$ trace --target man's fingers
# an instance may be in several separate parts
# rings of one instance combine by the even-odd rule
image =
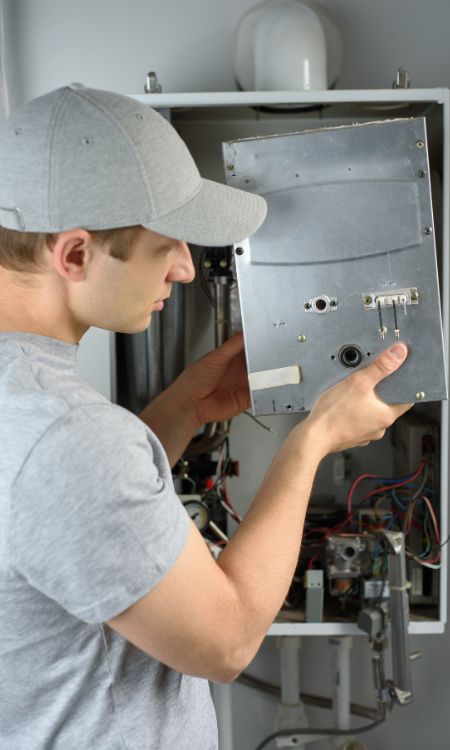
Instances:
[[[392,409],[394,413],[394,417],[393,421],[397,419],[409,410],[416,404],[413,403],[409,403],[405,404],[401,404],[391,405],[391,409]]]
[[[243,332],[239,331],[227,339],[222,346],[226,349],[237,352],[241,350],[243,347],[244,342],[243,337]]]
[[[374,386],[386,377],[398,369],[406,359],[408,355],[408,350],[406,345],[402,342],[398,342],[383,352],[369,365],[365,368],[364,373],[367,378],[368,376]]]
[[[220,354],[224,361],[230,360],[242,351],[244,347],[244,341],[242,332],[238,332],[225,341],[219,348],[214,351],[214,353]]]

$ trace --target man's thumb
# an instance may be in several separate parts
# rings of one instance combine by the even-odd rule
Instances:
[[[393,345],[388,349],[382,352],[371,364],[367,369],[368,373],[375,384],[398,369],[408,356],[408,348],[404,343],[398,342]]]

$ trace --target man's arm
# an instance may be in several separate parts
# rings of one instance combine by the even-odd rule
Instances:
[[[164,391],[145,408],[139,416],[156,434],[165,448],[171,467],[175,464],[197,430],[208,422],[218,422],[230,419],[248,408],[250,402],[243,346],[243,335],[239,333],[227,340],[222,346],[206,355],[191,365]]]
[[[379,439],[394,420],[408,409],[411,405],[387,405],[375,395],[374,388],[381,379],[398,368],[406,355],[406,346],[400,345],[400,360],[385,352],[365,369],[354,374],[331,389],[320,398],[308,418],[294,428],[273,461],[247,515],[218,561],[214,561],[200,535],[193,525],[181,555],[165,577],[152,591],[123,613],[109,622],[110,626],[144,651],[178,671],[220,681],[232,680],[253,658],[267,630],[283,603],[298,561],[304,519],[314,476],[320,462],[325,455]]]

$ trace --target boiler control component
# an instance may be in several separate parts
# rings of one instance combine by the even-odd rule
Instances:
[[[209,527],[210,519],[209,511],[205,504],[199,500],[191,498],[184,501],[183,504],[188,514],[193,522],[200,532],[204,532]]]
[[[346,534],[340,534],[327,537],[325,556],[326,562],[326,571],[331,595],[338,596],[345,595],[354,585],[354,579],[359,579],[370,572],[370,560],[369,545],[370,539],[368,535]]]
[[[350,125],[233,141],[223,144],[226,180],[229,185],[264,195],[268,204],[267,218],[259,230],[234,248],[253,411],[254,415],[309,411],[320,393],[359,368],[366,366],[378,352],[400,339],[408,345],[410,355],[400,369],[377,385],[377,394],[389,404],[446,399],[446,381],[425,119],[411,118]]]

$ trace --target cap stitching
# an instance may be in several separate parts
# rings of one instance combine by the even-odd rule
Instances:
[[[75,95],[79,96],[102,113],[107,118],[126,140],[129,146],[134,146],[137,150],[137,145],[109,110],[104,107],[98,102],[89,97],[84,90],[77,90],[71,89],[70,91]],[[151,200],[151,205],[149,204],[148,208],[150,212],[156,213],[156,205],[152,189],[144,170],[141,161],[133,149],[129,149],[132,151],[133,157],[138,167],[140,173],[144,182],[147,187],[147,193]]]
[[[98,102],[92,99],[85,93],[85,89],[81,90],[71,90],[76,94],[83,98],[100,111],[107,117],[124,136],[129,145],[134,145],[139,152],[138,144],[131,137],[109,110],[105,108]],[[144,181],[148,188],[153,204],[149,209],[153,209],[154,214],[157,214],[155,201],[152,187],[148,181],[146,173],[140,161],[133,151],[133,155]],[[186,205],[195,198],[197,194],[201,191],[203,185],[201,175],[200,182],[194,193],[180,206],[170,209],[163,214],[159,214],[154,219],[163,217],[175,212]],[[152,221],[151,216],[144,221]]]
[[[56,130],[60,120],[61,110],[66,102],[68,90],[66,89],[61,98],[55,105],[51,120],[52,124],[49,139],[48,173],[47,203],[48,211],[48,220],[49,227],[58,225],[54,221],[54,212],[52,196],[53,174],[53,170],[52,166],[53,160],[53,149],[56,136]]]

